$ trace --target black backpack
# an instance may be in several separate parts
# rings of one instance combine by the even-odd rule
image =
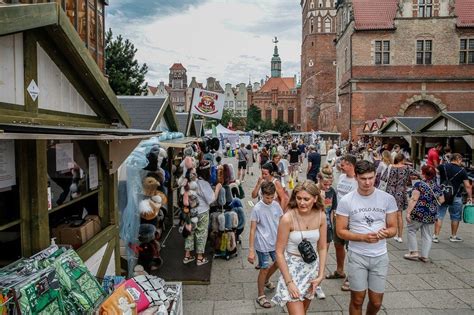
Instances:
[[[462,172],[463,169],[459,170],[455,175],[450,178],[449,179],[447,172],[446,167],[447,166],[443,165],[444,172],[445,174],[445,178],[441,183],[441,189],[445,200],[443,204],[446,205],[452,205],[454,201],[454,198],[458,192],[459,191],[455,191],[453,186],[452,181],[458,174]]]

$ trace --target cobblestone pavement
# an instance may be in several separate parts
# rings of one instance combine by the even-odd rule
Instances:
[[[458,235],[464,238],[464,243],[449,243],[449,218],[446,217],[439,243],[433,245],[430,255],[433,263],[427,264],[405,260],[402,256],[407,252],[406,240],[402,243],[397,243],[393,239],[388,241],[390,263],[382,309],[378,314],[474,314],[474,225],[461,224]],[[247,220],[239,255],[229,261],[218,259],[213,262],[210,285],[187,285],[183,287],[184,314],[239,314],[284,313],[283,309],[277,306],[267,310],[259,307],[255,301],[257,294],[256,282],[258,271],[247,262],[249,229],[250,222]],[[326,300],[313,300],[308,314],[348,314],[349,293],[341,291],[342,280],[324,280],[322,286],[326,295]],[[245,178],[244,187],[246,195],[244,202],[246,214],[249,219],[251,209],[248,203],[251,191],[259,175],[258,170],[254,175]],[[327,263],[327,273],[334,271],[336,265],[334,248],[331,243]],[[235,159],[224,159],[225,164],[231,161],[236,165]],[[298,175],[301,180],[305,178],[304,173]],[[277,281],[278,271],[272,280]],[[272,297],[273,293],[269,292],[267,296]]]

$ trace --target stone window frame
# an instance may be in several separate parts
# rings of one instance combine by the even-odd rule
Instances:
[[[434,1],[432,0],[418,0],[417,11],[417,17],[427,18],[432,17],[433,17],[433,7]]]
[[[287,113],[287,117],[288,123],[293,125],[295,122],[295,109],[291,107],[289,109],[288,107]],[[291,116],[290,114],[291,111]],[[291,117],[291,122],[290,120]]]
[[[285,121],[284,120],[284,109],[282,108],[278,108],[277,111],[277,118],[276,116],[277,120]],[[281,113],[281,118],[280,116]]]
[[[433,40],[431,39],[417,39],[416,42],[416,53],[415,60],[417,65],[432,65],[433,63]],[[427,46],[428,42],[430,46],[427,50]]]
[[[332,21],[331,17],[327,16],[324,20],[324,32],[327,33],[331,33],[332,31]],[[328,28],[328,21],[329,23],[329,31]]]
[[[459,60],[459,64],[474,64],[474,38],[462,38],[460,39]],[[464,41],[464,45],[463,47],[463,43]]]
[[[377,65],[390,65],[391,51],[391,44],[390,40],[374,40],[373,44],[374,50],[374,64]],[[387,63],[385,58],[387,55],[388,56]],[[387,48],[385,45],[386,43],[388,46]],[[379,47],[377,46],[380,45]]]

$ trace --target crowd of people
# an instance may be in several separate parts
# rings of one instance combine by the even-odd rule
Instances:
[[[324,143],[327,149],[324,164],[320,155],[321,142],[306,143],[298,139],[285,140],[280,139],[246,146],[241,145],[238,152],[240,180],[244,180],[245,173],[257,173],[256,165],[260,168],[261,175],[252,191],[251,197],[257,201],[252,210],[248,262],[254,264],[259,271],[257,303],[264,308],[272,307],[271,301],[280,306],[286,306],[290,314],[305,314],[314,296],[324,299],[323,279],[344,279],[340,290],[352,292],[349,308],[350,314],[361,314],[364,300],[368,295],[367,314],[377,314],[382,304],[389,262],[386,240],[392,238],[399,243],[403,243],[406,234],[407,252],[402,258],[423,263],[431,262],[429,255],[432,243],[438,243],[444,215],[449,211],[451,222],[450,242],[462,242],[462,238],[457,234],[464,203],[472,203],[472,188],[460,153],[455,153],[439,144],[429,150],[426,162],[417,171],[412,165],[409,148],[379,143]],[[332,241],[336,256],[336,269],[329,274],[324,274],[327,254]],[[281,275],[276,286],[268,280],[278,269]],[[272,299],[267,298],[264,290],[277,290]],[[420,229],[422,247],[418,248],[417,233]],[[303,170],[303,162],[306,158],[308,167]]]

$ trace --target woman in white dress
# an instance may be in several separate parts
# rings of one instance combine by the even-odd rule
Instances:
[[[317,288],[323,280],[327,253],[327,226],[324,205],[320,190],[314,182],[306,181],[297,185],[293,191],[288,206],[289,211],[282,216],[279,225],[276,246],[276,260],[281,273],[277,287],[277,291],[272,301],[282,307],[286,304],[289,314],[305,314],[315,294]],[[317,253],[317,258],[311,262],[305,262],[301,256],[298,246],[303,240],[307,240]]]

